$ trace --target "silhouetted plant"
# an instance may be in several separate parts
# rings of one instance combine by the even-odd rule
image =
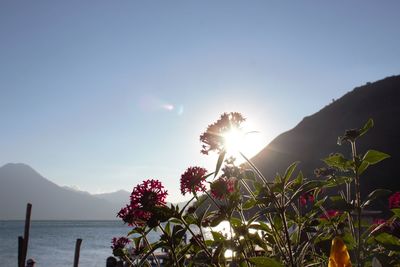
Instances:
[[[323,160],[327,166],[315,170],[315,178],[305,178],[301,172],[296,173],[297,162],[290,165],[284,173],[267,179],[247,157],[240,153],[246,162],[238,167],[233,158],[226,158],[226,148],[224,142],[224,134],[234,128],[240,128],[244,118],[240,113],[224,113],[216,123],[210,125],[200,138],[203,143],[201,153],[206,154],[213,151],[219,154],[215,171],[211,173],[200,167],[189,167],[181,176],[180,185],[182,194],[193,194],[192,199],[182,208],[173,205],[167,206],[165,200],[167,193],[161,183],[156,180],[147,180],[135,187],[131,195],[131,202],[117,214],[125,222],[132,226],[132,231],[128,235],[135,249],[120,248],[116,239],[113,249],[115,254],[132,266],[147,266],[151,260],[160,266],[275,266],[351,266],[351,262],[357,266],[372,266],[373,262],[386,266],[393,266],[400,261],[400,195],[384,189],[377,189],[370,193],[365,199],[361,199],[360,186],[365,170],[390,156],[375,150],[369,150],[361,155],[356,148],[357,140],[373,126],[373,121],[369,120],[362,128],[347,130],[338,140],[339,144],[349,143],[352,157],[348,158],[341,154],[332,154]],[[382,212],[381,217],[372,221],[373,212],[366,210],[377,198],[389,198],[390,216]],[[147,237],[154,229],[161,234],[159,240],[151,243]],[[224,233],[213,228],[224,222],[228,225],[228,231]],[[164,251],[166,257],[161,264],[154,252]],[[231,252],[230,257],[225,257],[226,252]],[[209,182],[209,191],[205,186]]]

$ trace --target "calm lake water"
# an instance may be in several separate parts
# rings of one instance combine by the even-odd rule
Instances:
[[[125,236],[132,229],[121,221],[31,221],[30,235],[27,259],[34,258],[37,262],[36,267],[59,267],[72,266],[73,264],[75,245],[77,237],[83,239],[80,252],[80,258],[79,265],[83,267],[98,267],[105,266],[107,257],[112,256],[111,243],[111,238],[116,237]],[[0,267],[10,267],[17,266],[18,262],[18,236],[23,236],[25,221],[0,221]],[[228,221],[224,221],[218,226],[211,230],[220,232],[226,236],[230,236],[229,225]],[[149,241],[153,242],[159,239],[159,233],[151,231],[148,236]],[[211,238],[210,229],[204,229],[206,240]],[[194,228],[193,232],[198,232]]]
[[[75,243],[77,238],[83,239],[80,254],[80,266],[86,267],[105,266],[106,258],[113,254],[110,247],[112,238],[126,235],[130,228],[119,221],[32,221],[31,223],[28,253],[28,258],[33,257],[37,262],[37,267],[44,266],[58,267],[73,266]],[[7,267],[17,266],[18,236],[23,236],[24,228],[24,221],[0,221],[0,267]],[[157,234],[155,233],[149,239],[157,239]]]

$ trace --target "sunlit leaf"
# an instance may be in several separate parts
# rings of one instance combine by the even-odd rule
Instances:
[[[363,161],[364,161],[371,165],[375,164],[385,159],[390,157],[391,156],[387,154],[379,151],[373,150],[368,150],[365,155],[364,154]]]
[[[396,209],[391,209],[391,210],[394,214],[396,217],[400,218],[400,209],[398,208],[394,208]]]
[[[297,162],[292,163],[286,170],[285,174],[283,178],[285,185],[287,182],[291,177],[295,169],[299,163],[299,161],[295,161]]]
[[[216,168],[214,175],[215,178],[218,174],[224,160],[226,152],[224,151],[220,153],[219,156],[217,163]]]
[[[374,126],[374,123],[373,119],[370,118],[366,123],[360,130],[360,132],[359,136],[361,136],[365,134],[368,130]]]
[[[213,235],[213,240],[219,242],[223,242],[225,239],[225,237],[219,232],[211,231],[212,237]]]
[[[252,257],[248,259],[251,263],[255,264],[256,267],[283,267],[284,265],[276,260],[272,258],[266,257]]]
[[[242,206],[242,208],[243,210],[247,210],[253,208],[257,202],[256,201],[254,198],[251,198],[245,202]]]
[[[362,161],[357,171],[358,175],[360,175],[368,168],[370,164],[366,161]]]
[[[328,166],[337,168],[341,170],[347,170],[351,167],[352,163],[352,161],[351,160],[347,160],[342,154],[338,153],[335,154],[330,156],[322,160],[328,165]]]
[[[400,239],[390,234],[386,233],[382,233],[375,237],[375,239],[376,241],[386,248],[392,250],[396,251],[400,251]]]
[[[230,222],[233,228],[234,227],[238,227],[242,225],[243,224],[242,220],[238,218],[232,217],[230,220]]]

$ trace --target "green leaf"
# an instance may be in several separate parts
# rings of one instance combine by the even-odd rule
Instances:
[[[171,226],[170,222],[167,222],[167,223],[164,228],[165,233],[169,235],[167,236],[171,236],[171,229],[170,224]]]
[[[345,233],[342,237],[343,240],[349,250],[353,250],[356,246],[356,241],[350,233]]]
[[[387,154],[379,151],[373,150],[368,150],[365,155],[364,154],[363,161],[364,161],[371,165],[373,165],[385,159],[391,157]]]
[[[277,173],[274,179],[275,184],[281,184],[282,180],[282,178],[279,173]]]
[[[211,233],[213,237],[214,241],[221,242],[222,242],[226,239],[225,238],[220,232],[211,231]]]
[[[221,256],[222,251],[224,246],[223,247],[223,243],[220,243],[218,247],[215,250],[214,254],[212,258],[212,262],[214,263],[218,263]]]
[[[352,205],[346,201],[343,197],[339,195],[335,195],[328,198],[332,201],[326,205],[325,209],[339,210],[344,211],[351,211],[354,209],[353,205]]]
[[[186,228],[185,230],[181,225],[174,225],[173,228],[172,235],[174,238],[177,237],[181,238],[185,233],[186,232]]]
[[[330,156],[322,160],[328,165],[328,166],[337,168],[341,170],[348,170],[351,166],[352,162],[351,160],[347,160],[342,154],[338,153],[335,154]]]
[[[234,227],[240,227],[242,224],[242,220],[238,218],[232,217],[230,220],[230,222],[233,228]]]
[[[375,237],[375,240],[386,248],[391,250],[400,251],[400,242],[399,238],[387,233],[382,233]]]
[[[255,264],[256,267],[283,267],[284,265],[276,260],[272,258],[266,257],[252,257],[248,259],[251,263]]]
[[[157,243],[153,243],[152,245],[152,249],[147,252],[142,258],[138,266],[142,266],[147,260],[147,259],[151,254],[152,253],[156,250],[164,246],[165,246],[167,245],[163,242],[159,242]]]
[[[243,210],[247,210],[253,208],[257,202],[256,201],[254,198],[251,198],[245,202],[242,206],[242,208]]]
[[[365,134],[368,130],[374,126],[374,122],[373,119],[370,118],[364,126],[360,129],[360,133],[359,136],[361,136]]]
[[[222,221],[226,219],[224,214],[222,213],[215,213],[208,217],[210,220],[210,225],[211,227],[215,227],[219,225]]]
[[[304,179],[303,173],[300,171],[297,176],[295,180],[295,184],[297,185],[298,184],[302,184]]]
[[[172,218],[168,221],[174,224],[179,224],[182,222],[180,220],[175,218]]]
[[[391,209],[392,213],[393,211],[394,216],[397,216],[395,217],[400,218],[400,209],[398,208],[394,208],[396,209]]]
[[[366,161],[362,161],[357,171],[358,175],[360,175],[368,168],[370,164]]]
[[[216,177],[221,167],[225,157],[226,152],[224,151],[222,151],[219,156],[217,163],[216,168],[214,175],[214,179]]]
[[[292,163],[286,170],[284,177],[284,183],[286,184],[287,182],[291,177],[295,169],[299,163],[299,161],[295,161],[297,162]]]
[[[245,171],[244,169],[243,178],[244,179],[254,181],[256,181],[256,176],[254,172],[254,171],[247,169]]]
[[[376,189],[368,195],[364,202],[362,203],[361,207],[363,207],[368,206],[371,202],[377,198],[389,196],[392,192],[390,190],[384,189]]]
[[[326,184],[326,187],[330,188],[331,187],[336,187],[343,184],[347,183],[351,183],[352,179],[352,177],[344,176],[333,176],[331,177],[326,180],[330,183]]]

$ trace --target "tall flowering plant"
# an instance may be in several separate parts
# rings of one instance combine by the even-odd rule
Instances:
[[[153,179],[147,180],[133,188],[129,203],[117,215],[133,228],[125,239],[113,239],[113,251],[130,266],[329,266],[371,266],[376,263],[382,266],[393,266],[400,261],[400,193],[393,193],[388,190],[377,189],[363,199],[360,192],[361,177],[366,169],[389,157],[387,154],[372,149],[360,155],[356,148],[356,141],[374,125],[371,119],[361,128],[346,131],[338,140],[339,144],[349,143],[351,150],[351,157],[347,158],[341,154],[332,154],[324,159],[326,166],[320,168],[315,171],[315,177],[309,178],[303,176],[302,172],[296,173],[297,161],[289,166],[284,173],[268,178],[242,153],[238,152],[245,160],[245,164],[237,165],[234,158],[227,158],[227,147],[225,136],[231,130],[240,130],[245,119],[239,112],[224,113],[215,123],[208,126],[206,130],[199,138],[202,143],[201,154],[215,153],[219,155],[215,169],[212,173],[202,167],[196,166],[187,168],[180,177],[180,190],[182,194],[193,196],[184,207],[166,204],[167,192],[161,182]],[[389,205],[387,210],[374,220],[367,221],[369,212],[368,208],[376,199],[386,199]],[[158,240],[150,240],[149,235],[155,231],[160,234]],[[217,226],[226,225],[226,231],[220,231]],[[127,239],[133,249],[126,249]]]

